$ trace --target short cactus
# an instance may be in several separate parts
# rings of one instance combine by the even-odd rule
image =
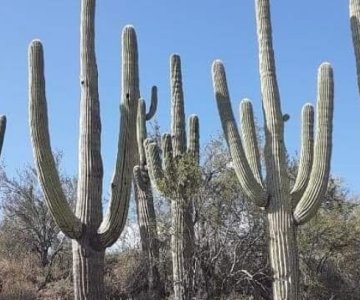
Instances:
[[[192,299],[192,263],[194,247],[193,204],[194,193],[198,187],[199,183],[199,122],[197,116],[192,115],[189,120],[189,132],[188,143],[186,136],[184,104],[184,100],[182,84],[181,63],[179,55],[171,55],[171,94],[172,98],[171,113],[171,134],[164,134],[162,138],[162,147],[163,159],[161,159],[158,145],[153,141],[148,139],[144,142],[150,178],[160,192],[171,201],[172,226],[171,249],[172,253],[173,273],[174,299],[179,300],[187,300]]]
[[[136,150],[135,127],[137,107],[139,96],[135,88],[138,84],[138,59],[136,35],[133,26],[126,26],[123,31],[123,55],[122,59],[123,69],[122,98],[120,106],[121,116],[117,158],[115,170],[111,186],[111,191],[108,215],[103,219],[102,210],[102,191],[103,169],[100,148],[101,125],[100,120],[100,107],[98,91],[98,78],[95,51],[94,19],[95,15],[95,0],[81,0],[80,83],[81,87],[78,190],[75,215],[71,210],[62,189],[52,153],[48,128],[47,105],[45,93],[43,46],[39,40],[34,40],[29,46],[29,108],[31,137],[35,162],[39,179],[49,208],[57,224],[64,234],[73,240],[73,263],[75,299],[104,299],[104,285],[103,281],[105,249],[115,243],[122,231],[126,221],[131,188],[132,172],[134,161],[133,154]]]
[[[284,119],[281,111],[280,98],[276,75],[274,53],[272,45],[272,34],[270,18],[270,0],[256,0],[257,26],[259,49],[261,88],[265,121],[265,150],[266,179],[262,180],[259,154],[255,131],[251,102],[247,100],[242,101],[240,106],[241,122],[241,139],[237,128],[231,107],[226,79],[224,66],[222,62],[218,60],[213,63],[212,69],[214,90],[223,129],[239,182],[246,196],[267,211],[270,242],[270,257],[273,274],[273,295],[276,300],[292,300],[299,299],[298,276],[298,257],[296,239],[296,232],[297,226],[306,222],[314,216],[326,191],[329,175],[332,144],[333,90],[333,72],[330,64],[325,63],[320,66],[318,73],[318,92],[315,140],[313,144],[313,107],[309,104],[305,104],[302,115],[303,123],[301,152],[299,170],[294,187],[290,189],[284,139]]]

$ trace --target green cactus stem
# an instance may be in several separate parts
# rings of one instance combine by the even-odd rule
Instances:
[[[241,139],[237,128],[231,107],[224,66],[222,62],[217,59],[213,64],[212,69],[214,90],[223,129],[239,182],[245,195],[252,201],[266,210],[268,218],[270,258],[273,275],[273,296],[275,300],[294,300],[299,299],[298,268],[298,257],[296,239],[296,231],[298,226],[310,220],[316,212],[326,191],[329,175],[332,143],[333,93],[333,72],[329,63],[323,63],[320,67],[318,73],[318,86],[316,128],[314,141],[314,116],[313,107],[308,104],[304,106],[302,117],[302,140],[299,170],[293,189],[291,191],[287,170],[286,151],[284,143],[284,122],[289,118],[284,118],[281,109],[279,89],[277,83],[270,16],[270,5],[269,0],[255,0],[256,6],[257,33],[258,37],[261,89],[265,122],[265,155],[266,179],[262,179],[260,163],[251,103],[249,100],[242,101],[240,106],[241,124]]]

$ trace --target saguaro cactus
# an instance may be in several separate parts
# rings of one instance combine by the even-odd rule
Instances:
[[[131,189],[132,171],[134,164],[133,154],[136,149],[135,126],[138,97],[135,88],[138,84],[137,46],[136,35],[133,27],[127,26],[123,31],[122,66],[122,99],[120,105],[121,117],[117,156],[115,170],[111,185],[109,210],[104,220],[102,213],[102,189],[103,169],[100,148],[101,125],[100,120],[100,108],[98,90],[98,77],[95,53],[94,21],[95,17],[95,0],[81,0],[80,83],[81,87],[78,190],[75,215],[71,210],[62,190],[51,149],[48,127],[47,106],[45,92],[43,46],[39,40],[32,41],[29,48],[29,106],[31,138],[38,176],[49,208],[57,224],[64,233],[73,240],[73,266],[75,299],[104,299],[104,291],[103,278],[105,249],[113,244],[118,238],[123,229],[126,220]]]
[[[359,92],[360,90],[360,1],[358,0],[351,0],[349,1],[350,21],[351,25],[352,37],[353,42],[356,61],[357,75]]]
[[[199,161],[199,123],[197,115],[192,115],[189,120],[189,138],[187,144],[186,137],[184,102],[184,98],[182,86],[181,64],[179,55],[171,55],[171,94],[172,98],[171,113],[171,134],[163,134],[162,141],[163,167],[159,149],[155,141],[145,140],[145,150],[147,159],[150,178],[160,192],[171,201],[172,228],[171,243],[173,274],[174,299],[179,300],[187,300],[192,299],[192,263],[194,247],[193,200],[194,192],[198,187],[198,183],[199,171],[198,167]]]
[[[0,117],[0,155],[2,150],[4,139],[6,128],[6,116],[2,115]]]
[[[146,254],[148,274],[148,281],[149,291],[147,295],[148,299],[163,299],[165,295],[165,289],[158,270],[159,254],[158,240],[156,218],[154,206],[152,189],[147,167],[147,162],[145,154],[144,141],[147,137],[146,122],[154,116],[157,106],[157,89],[154,85],[152,89],[151,99],[151,103],[148,114],[146,111],[146,105],[143,99],[139,99],[137,118],[137,141],[139,157],[138,164],[134,168],[135,194],[137,202],[138,224],[139,224],[142,248],[143,252]]]
[[[247,100],[242,101],[240,106],[241,120],[241,139],[237,129],[230,102],[224,67],[222,62],[218,60],[214,62],[212,68],[214,89],[223,129],[240,184],[247,197],[261,207],[265,208],[268,217],[270,257],[273,274],[273,291],[274,299],[291,300],[299,299],[298,280],[298,258],[296,238],[296,231],[298,226],[308,221],[316,212],[327,187],[330,165],[332,142],[333,90],[333,72],[331,67],[327,62],[321,65],[318,72],[318,91],[315,142],[313,146],[313,108],[311,104],[305,104],[302,114],[302,134],[301,155],[299,169],[294,187],[290,189],[284,141],[284,121],[280,103],[280,98],[276,75],[274,53],[272,43],[272,34],[270,18],[270,7],[269,0],[256,0],[257,27],[259,50],[261,88],[265,121],[265,150],[266,180],[262,179],[258,149],[256,138],[251,102]]]

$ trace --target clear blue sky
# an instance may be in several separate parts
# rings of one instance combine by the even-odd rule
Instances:
[[[157,116],[162,129],[169,129],[169,57],[171,53],[179,53],[182,58],[186,108],[187,113],[197,113],[200,118],[202,145],[221,130],[213,93],[210,70],[213,59],[221,58],[226,66],[234,110],[238,111],[239,100],[244,97],[252,98],[258,120],[262,121],[258,69],[254,1],[185,0],[179,1],[159,0],[155,1],[105,0],[97,2],[96,28],[96,42],[100,84],[101,109],[103,129],[102,141],[105,172],[104,188],[106,192],[114,164],[119,120],[118,105],[120,90],[120,34],[123,26],[130,23],[134,25],[137,31],[140,55],[141,90],[143,97],[148,98],[152,84],[158,85],[160,106]],[[54,149],[62,150],[64,154],[64,167],[68,174],[75,174],[77,169],[77,152],[79,97],[79,0],[50,1],[46,0],[14,0],[3,2],[0,12],[0,31],[1,43],[0,68],[0,111],[8,116],[8,128],[2,157],[10,174],[32,160],[29,136],[27,109],[27,47],[32,38],[41,38],[45,48],[47,91],[52,143]],[[332,62],[335,71],[336,99],[332,174],[343,177],[351,192],[360,193],[360,101],[357,89],[354,58],[349,25],[347,1],[311,0],[295,1],[277,0],[272,2],[272,15],[275,51],[283,112],[290,114],[291,118],[286,124],[286,145],[290,154],[295,154],[299,147],[300,133],[300,113],[302,105],[309,101],[314,102],[316,94],[316,74],[318,65],[323,61]]]

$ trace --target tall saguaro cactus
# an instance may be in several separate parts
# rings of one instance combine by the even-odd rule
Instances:
[[[157,89],[154,85],[152,89],[151,98],[151,103],[148,114],[146,111],[146,105],[143,99],[139,100],[137,116],[137,140],[139,159],[138,164],[134,167],[135,195],[137,199],[137,206],[138,220],[140,231],[142,250],[146,254],[148,277],[148,299],[163,299],[165,295],[165,289],[158,270],[159,254],[157,227],[153,198],[152,188],[148,171],[144,145],[144,141],[147,137],[146,122],[154,116],[157,106]]]
[[[0,117],[0,155],[2,150],[4,139],[6,128],[6,123],[7,121],[6,116],[2,115]]]
[[[261,207],[265,208],[268,220],[270,257],[273,274],[273,294],[275,300],[292,300],[299,299],[298,278],[298,258],[296,236],[297,227],[311,219],[315,214],[326,191],[329,176],[332,141],[333,91],[333,72],[331,67],[327,62],[321,65],[318,72],[318,91],[315,141],[313,145],[314,112],[311,104],[305,104],[302,114],[302,138],[299,170],[294,188],[290,189],[284,141],[284,119],[281,111],[280,98],[276,75],[274,53],[272,43],[272,32],[270,18],[270,7],[269,0],[256,0],[257,27],[259,50],[261,87],[265,125],[265,151],[266,179],[262,177],[251,102],[247,100],[242,101],[240,106],[241,120],[241,138],[236,125],[231,107],[226,79],[225,70],[222,62],[218,60],[214,62],[212,68],[214,89],[223,129],[240,184],[247,197]]]
[[[171,55],[171,94],[172,98],[171,109],[171,134],[164,134],[162,138],[162,149],[163,159],[161,159],[159,149],[155,141],[145,140],[145,150],[148,166],[150,178],[160,192],[171,201],[171,222],[172,226],[171,245],[173,272],[174,299],[179,300],[187,300],[192,299],[192,263],[194,247],[193,199],[195,193],[199,182],[198,180],[199,172],[198,166],[199,162],[199,123],[197,115],[192,115],[189,120],[189,134],[188,143],[186,139],[185,117],[184,106],[184,98],[182,84],[181,64],[179,55]]]
[[[51,149],[48,127],[47,106],[45,92],[43,46],[39,40],[32,41],[29,48],[29,101],[30,129],[34,155],[38,176],[49,208],[57,224],[64,233],[73,240],[73,266],[75,299],[104,299],[104,289],[103,278],[105,249],[113,244],[117,240],[123,229],[126,220],[131,189],[132,171],[134,164],[133,154],[136,149],[135,128],[138,95],[136,89],[138,85],[138,60],[136,35],[133,27],[128,26],[123,30],[122,67],[122,99],[120,105],[121,117],[117,156],[115,170],[111,185],[109,210],[104,220],[102,212],[102,191],[103,169],[100,148],[101,125],[100,120],[100,107],[98,91],[98,77],[95,53],[95,35],[94,28],[96,0],[81,0],[80,83],[81,87],[78,190],[75,215],[71,210],[61,186]]]

